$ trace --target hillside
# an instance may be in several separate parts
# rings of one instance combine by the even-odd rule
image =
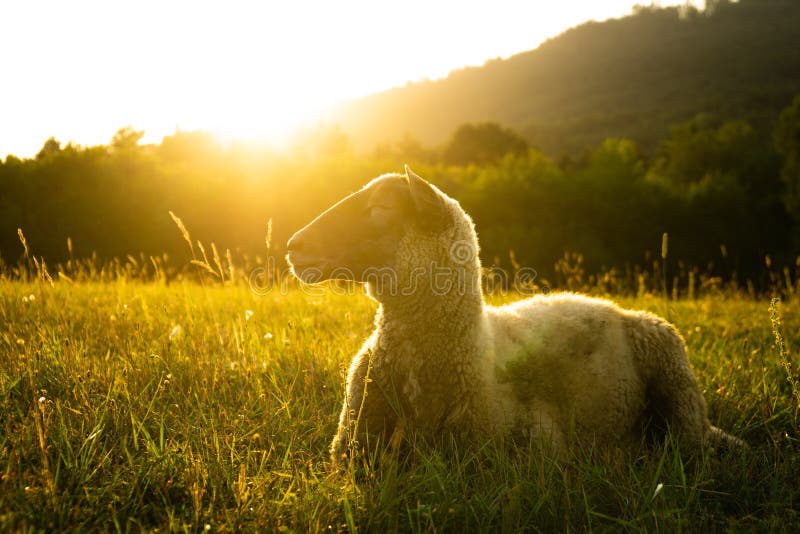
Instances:
[[[504,60],[493,60],[482,66],[455,71],[444,79],[411,84],[343,104],[329,119],[340,124],[359,149],[369,150],[379,143],[395,141],[409,131],[425,145],[439,145],[463,122],[495,121],[521,132],[533,145],[554,156],[583,153],[609,137],[630,137],[647,151],[668,135],[670,127],[703,112],[720,119],[742,118],[766,133],[778,112],[800,89],[800,3],[795,0],[742,0],[737,3],[717,2],[706,12],[676,8],[638,8],[632,16],[600,23],[590,22],[570,30],[532,50]]]

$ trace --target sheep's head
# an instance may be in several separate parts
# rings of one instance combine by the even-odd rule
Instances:
[[[411,232],[416,236],[434,236],[445,232],[453,223],[452,211],[448,203],[453,201],[406,167],[406,175],[390,174],[374,179],[362,189],[338,202],[296,233],[289,241],[287,258],[296,276],[305,282],[315,282],[331,279],[345,279],[368,283],[384,270],[396,268],[399,243],[407,241]]]

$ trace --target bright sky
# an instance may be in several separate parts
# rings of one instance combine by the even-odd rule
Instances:
[[[177,0],[1,0],[0,17],[0,155],[34,156],[49,136],[83,145],[106,144],[118,128],[129,125],[146,133],[145,140],[156,142],[177,130],[207,129],[225,140],[236,138],[276,141],[332,103],[426,78],[440,78],[454,69],[534,48],[542,41],[586,20],[603,20],[629,14],[636,0],[483,0],[407,0],[398,3],[375,0],[184,1]],[[684,4],[684,0],[664,0],[659,5]]]

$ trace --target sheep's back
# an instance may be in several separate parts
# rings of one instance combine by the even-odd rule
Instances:
[[[572,294],[559,294],[550,296],[539,296],[502,307],[487,307],[494,348],[494,378],[505,412],[512,413],[518,424],[534,424],[538,421],[551,420],[560,427],[592,432],[599,439],[618,440],[634,426],[644,403],[644,384],[637,372],[625,326],[624,312],[611,302]]]

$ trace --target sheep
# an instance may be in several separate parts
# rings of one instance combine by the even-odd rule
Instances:
[[[684,449],[695,450],[705,443],[737,445],[741,442],[710,424],[706,405],[689,363],[683,339],[672,325],[651,313],[623,310],[610,301],[569,293],[536,296],[500,307],[486,305],[482,293],[478,242],[473,222],[456,201],[406,167],[406,173],[381,175],[319,216],[289,239],[287,259],[294,275],[307,284],[329,279],[347,279],[366,284],[368,294],[379,303],[374,331],[353,359],[347,376],[345,397],[330,452],[332,465],[341,466],[353,444],[398,443],[408,432],[430,441],[449,434],[466,444],[505,435],[534,438],[563,458],[573,437],[581,442],[612,447],[640,447],[650,438],[663,438],[669,427]]]

